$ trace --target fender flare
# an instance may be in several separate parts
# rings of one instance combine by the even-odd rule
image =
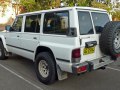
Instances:
[[[8,49],[7,48],[5,39],[4,35],[0,35],[0,39],[3,44],[3,45],[7,52],[8,52]]]

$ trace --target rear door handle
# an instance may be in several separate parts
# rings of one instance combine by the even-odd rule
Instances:
[[[85,45],[86,48],[92,47],[97,45],[97,41],[89,41],[91,42],[86,42]]]

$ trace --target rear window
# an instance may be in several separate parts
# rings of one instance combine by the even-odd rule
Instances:
[[[92,23],[91,17],[89,12],[82,11],[78,11],[78,16],[79,24],[80,34],[83,35],[94,34]]]
[[[92,16],[95,28],[97,34],[101,33],[103,29],[103,27],[104,27],[106,23],[110,21],[108,15],[109,14],[103,13],[92,12]]]

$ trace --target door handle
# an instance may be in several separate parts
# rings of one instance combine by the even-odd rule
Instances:
[[[97,41],[89,41],[91,42],[86,42],[85,45],[86,48],[92,47],[97,45]]]
[[[91,37],[89,36],[87,37],[82,37],[79,39],[86,39]]]
[[[37,39],[37,37],[33,37],[33,39]]]
[[[16,37],[21,37],[19,35]]]

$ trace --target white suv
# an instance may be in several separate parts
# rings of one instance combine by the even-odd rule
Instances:
[[[53,83],[56,79],[62,80],[66,78],[67,78],[67,73],[71,73],[78,74],[86,72],[89,72],[96,69],[102,68],[109,64],[110,63],[114,62],[120,55],[120,22],[111,22],[106,10],[94,8],[86,7],[67,7],[65,8],[59,8],[50,10],[46,10],[21,14],[17,16],[13,24],[10,28],[9,30],[7,25],[6,28],[9,32],[1,32],[0,35],[0,58],[1,60],[5,59],[8,54],[8,52],[11,52],[32,60],[35,64],[35,69],[38,79],[45,84],[49,84]]]

